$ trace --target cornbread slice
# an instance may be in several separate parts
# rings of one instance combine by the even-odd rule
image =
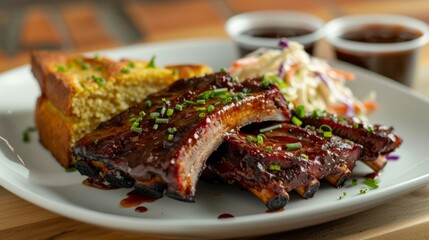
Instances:
[[[63,166],[67,168],[73,166],[73,160],[70,150],[72,145],[85,134],[90,132],[102,122],[107,120],[120,112],[141,101],[149,95],[166,87],[177,79],[203,75],[212,71],[206,65],[179,65],[162,68],[156,67],[153,60],[149,61],[134,61],[124,60],[117,62],[104,57],[87,57],[56,52],[44,51],[32,52],[31,59],[32,71],[39,83],[41,90],[41,95],[38,99],[36,107],[35,118],[41,143],[46,147]]]

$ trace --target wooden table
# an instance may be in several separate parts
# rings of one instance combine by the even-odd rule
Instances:
[[[107,1],[102,5],[97,5],[91,1],[54,1],[46,0],[34,1],[27,0],[11,2],[0,2],[0,71],[28,62],[29,49],[44,48],[72,51],[87,51],[119,46],[139,42],[149,42],[199,37],[226,37],[223,28],[224,21],[229,17],[239,12],[263,9],[285,9],[303,11],[316,15],[326,20],[346,14],[379,12],[409,15],[429,22],[429,0],[410,0],[406,1],[394,0],[373,1],[369,0],[308,0],[304,1],[286,0],[197,0],[163,1],[136,0],[120,1]],[[261,237],[259,239],[354,239],[429,239],[429,186],[428,186],[373,209],[334,221],[298,230]],[[102,228],[74,221],[42,209],[19,198],[0,187],[0,239],[157,239],[131,233]],[[423,49],[414,88],[429,97],[429,46]]]

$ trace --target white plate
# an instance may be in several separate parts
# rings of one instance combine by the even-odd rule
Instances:
[[[30,134],[33,140],[29,143],[22,143],[22,132],[29,126],[34,126],[33,117],[33,110],[39,90],[28,66],[23,66],[0,75],[0,135],[8,140],[25,162],[27,169],[20,165],[12,152],[1,141],[0,158],[0,182],[2,186],[17,195],[37,205],[70,218],[106,227],[134,231],[153,236],[211,238],[236,237],[265,234],[289,230],[333,220],[362,211],[423,186],[429,182],[429,127],[429,101],[415,93],[384,78],[366,71],[343,64],[334,64],[338,67],[354,72],[358,79],[350,84],[357,96],[364,97],[371,89],[377,92],[380,109],[371,117],[371,121],[394,125],[397,131],[404,139],[404,143],[397,153],[401,158],[397,161],[389,162],[382,176],[379,189],[360,195],[358,190],[364,186],[346,186],[342,189],[334,189],[324,183],[313,199],[303,200],[292,193],[292,199],[283,212],[273,213],[265,213],[265,206],[249,193],[234,187],[221,186],[202,183],[198,185],[196,203],[186,203],[173,200],[166,197],[152,203],[143,204],[148,208],[148,212],[138,213],[132,208],[127,209],[119,207],[119,203],[129,190],[125,189],[106,191],[89,188],[80,183],[85,178],[76,173],[66,173],[37,141],[37,133]],[[229,65],[238,55],[231,41],[207,39],[132,46],[106,51],[101,53],[115,59],[126,58],[147,59],[156,53],[158,64],[180,63],[205,63],[216,69]],[[369,168],[359,164],[354,173],[358,177],[371,172]],[[217,216],[224,213],[233,214],[235,218],[218,220]],[[337,199],[344,191],[348,195],[342,200]]]

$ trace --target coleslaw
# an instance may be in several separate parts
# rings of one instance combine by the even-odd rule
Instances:
[[[281,91],[292,106],[303,105],[306,111],[323,110],[340,115],[365,119],[367,113],[376,109],[377,105],[375,101],[376,96],[375,92],[371,92],[364,100],[360,100],[354,96],[351,90],[346,86],[346,82],[356,79],[353,74],[332,67],[324,60],[311,56],[305,52],[303,46],[297,42],[287,41],[283,39],[279,42],[280,49],[259,49],[240,59],[234,62],[229,71],[232,75],[237,77],[242,80],[261,76],[278,85]]]

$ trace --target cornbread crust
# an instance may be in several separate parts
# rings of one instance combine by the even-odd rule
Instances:
[[[42,95],[54,104],[56,108],[62,112],[67,116],[70,111],[71,106],[69,103],[71,102],[71,98],[76,91],[74,87],[71,86],[70,82],[62,78],[60,74],[52,71],[52,66],[63,64],[71,57],[61,53],[42,51],[32,53],[31,58],[31,69],[34,75],[38,81],[40,86]]]
[[[72,157],[70,150],[72,145],[73,133],[73,129],[71,121],[70,121],[61,114],[59,110],[55,108],[52,103],[42,96],[37,99],[37,103],[35,113],[35,119],[36,125],[38,129],[39,135],[39,140],[46,148],[50,150],[52,154],[62,166],[67,167],[65,168],[71,167]]]
[[[38,51],[31,54],[32,72],[40,84],[41,94],[37,101],[35,114],[36,124],[38,129],[40,142],[50,151],[61,165],[67,168],[72,167],[74,161],[70,149],[77,140],[97,127],[100,123],[109,119],[120,112],[141,101],[148,95],[166,87],[177,79],[203,75],[212,71],[206,65],[178,65],[161,68],[148,67],[148,61],[134,61],[124,60],[116,62],[106,58],[95,57],[91,58],[77,55],[46,51]]]

